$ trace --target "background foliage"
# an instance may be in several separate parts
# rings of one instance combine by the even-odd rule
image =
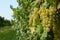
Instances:
[[[0,16],[0,27],[9,26],[13,25],[12,24],[10,20],[4,19],[5,18]]]

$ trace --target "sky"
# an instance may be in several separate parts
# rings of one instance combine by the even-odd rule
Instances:
[[[0,0],[0,16],[5,17],[3,18],[10,20],[14,18],[12,16],[13,12],[10,8],[10,5],[13,5],[13,7],[17,7],[18,5],[16,1],[17,0]]]

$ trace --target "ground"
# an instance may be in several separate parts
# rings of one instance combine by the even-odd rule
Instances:
[[[10,27],[0,27],[0,40],[17,40],[16,35],[16,31],[14,30]]]

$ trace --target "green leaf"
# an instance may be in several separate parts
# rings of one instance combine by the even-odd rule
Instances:
[[[37,32],[40,37],[43,32],[43,28],[42,24],[38,25],[37,26]]]
[[[59,10],[60,8],[60,3],[59,1],[58,8]]]
[[[47,36],[48,35],[46,31],[44,31],[40,39],[42,40],[46,40]]]

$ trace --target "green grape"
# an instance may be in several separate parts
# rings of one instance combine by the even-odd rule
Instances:
[[[56,12],[55,14],[56,10],[55,7],[49,6],[51,7],[47,8],[41,7],[39,10],[40,19],[42,20],[42,24],[44,28],[47,32],[49,32],[51,27],[53,26],[51,25],[55,22],[55,18]]]
[[[31,32],[32,34],[34,31],[36,26],[37,26],[36,22],[36,18],[38,13],[36,12],[38,12],[38,8],[36,7],[35,7],[31,14],[29,16],[29,24]]]

